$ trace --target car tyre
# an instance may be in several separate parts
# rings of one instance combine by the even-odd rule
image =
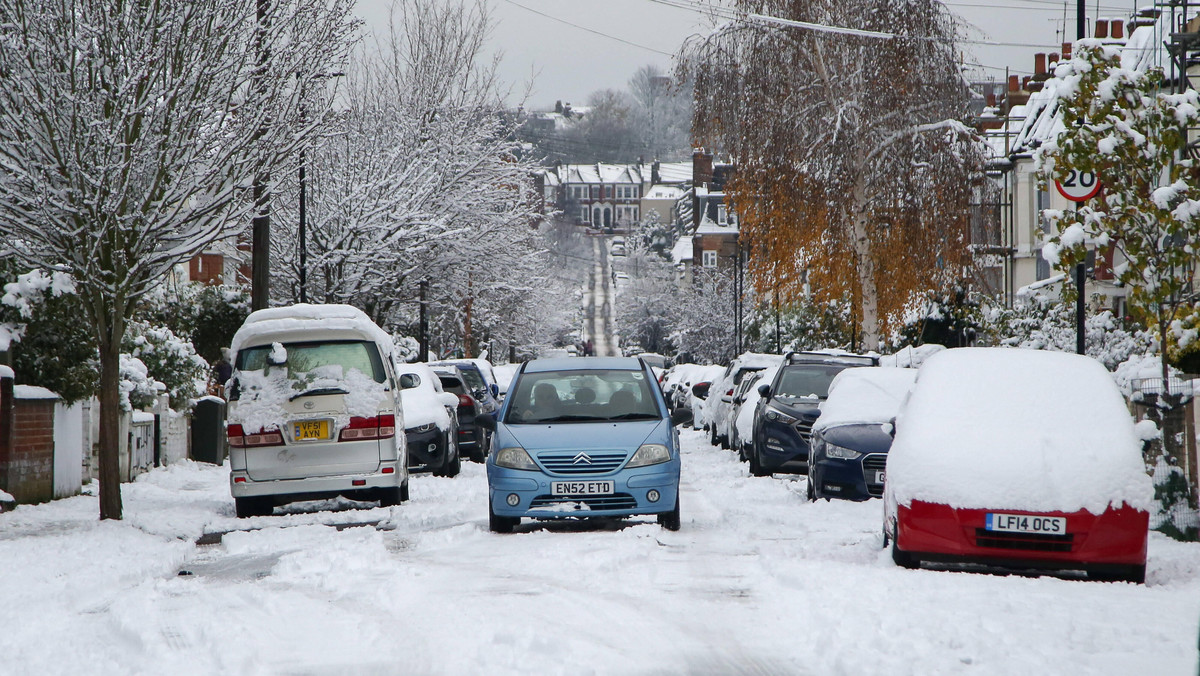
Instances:
[[[407,500],[406,492],[407,486],[406,484],[399,487],[395,487],[380,489],[379,498],[380,507],[389,507],[396,506]]]
[[[507,517],[496,515],[491,505],[489,503],[489,530],[494,533],[499,533],[503,534],[512,533],[514,529],[520,522],[520,518],[511,517]]]
[[[770,476],[771,472],[762,467],[756,450],[752,449],[749,461],[750,469],[751,474],[756,477],[763,477]]]
[[[717,448],[719,444],[715,425],[709,425],[709,439],[710,445]]]
[[[815,489],[813,476],[812,478],[811,472],[806,478],[806,496],[809,502],[815,502],[817,498],[817,493]]]
[[[657,522],[663,529],[671,531],[678,531],[681,525],[679,500],[678,495],[674,507],[670,512],[661,513],[657,515]]]
[[[273,513],[274,503],[270,497],[246,497],[242,498],[235,498],[235,509],[237,518],[246,518],[258,516],[268,516]]]
[[[893,539],[891,545],[893,562],[899,566],[908,569],[916,569],[920,567],[920,561],[910,553],[899,549],[895,540]]]

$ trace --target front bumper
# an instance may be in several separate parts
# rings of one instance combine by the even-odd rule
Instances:
[[[440,468],[445,464],[447,450],[443,431],[435,427],[434,429],[424,432],[415,432],[406,430],[409,469],[419,471]]]
[[[680,463],[677,458],[665,463],[606,474],[575,476],[557,476],[538,471],[515,470],[488,465],[489,497],[493,511],[497,516],[546,519],[593,517],[621,517],[664,513],[675,509],[678,492]],[[556,481],[614,481],[614,489],[612,494],[585,496],[551,496],[551,483]],[[519,499],[514,507],[507,502],[510,495],[516,495]],[[656,501],[650,501],[649,493],[656,490],[659,496]]]
[[[1087,511],[1037,513],[1020,510],[956,509],[942,504],[914,501],[910,506],[898,505],[896,513],[896,547],[923,561],[950,563],[974,563],[1003,567],[1054,570],[1070,570],[1092,565],[1146,565],[1149,513],[1126,506],[1116,509],[1111,507],[1097,516]],[[1065,517],[1067,534],[1063,536],[1031,536],[1013,533],[998,533],[984,529],[988,512],[1024,514],[1035,516]]]
[[[854,460],[831,459],[819,453],[812,458],[808,472],[810,478],[813,482],[814,492],[817,498],[833,498],[863,501],[882,496],[883,483],[874,481],[876,473],[884,471],[886,460],[886,454],[869,454]]]

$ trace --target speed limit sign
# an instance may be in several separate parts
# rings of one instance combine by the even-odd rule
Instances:
[[[1056,188],[1061,195],[1067,199],[1076,202],[1084,202],[1096,196],[1100,191],[1101,185],[1095,173],[1086,171],[1080,171],[1071,169],[1065,179],[1055,181]]]

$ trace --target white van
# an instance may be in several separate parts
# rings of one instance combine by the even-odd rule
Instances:
[[[227,417],[231,470],[230,483],[238,517],[269,515],[277,504],[343,495],[351,499],[375,501],[387,507],[409,499],[406,449],[403,416],[394,367],[392,338],[359,310],[348,305],[298,305],[254,311],[236,333],[231,346],[234,368]]]

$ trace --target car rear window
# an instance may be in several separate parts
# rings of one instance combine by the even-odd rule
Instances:
[[[456,394],[465,394],[466,391],[461,380],[452,376],[445,376],[439,375],[439,379],[443,387],[444,391]]]
[[[830,383],[836,375],[848,366],[843,365],[825,364],[799,364],[784,367],[779,377],[778,384],[774,389],[773,396],[789,398],[816,398],[823,399],[827,398]]]
[[[381,357],[374,342],[368,341],[315,341],[305,342],[283,343],[287,354],[287,367],[290,374],[308,373],[333,367],[340,367],[343,374],[355,369],[379,383],[385,382],[386,374]],[[272,344],[239,349],[237,356],[237,369],[243,372],[264,370],[268,365],[268,356],[272,350]]]

